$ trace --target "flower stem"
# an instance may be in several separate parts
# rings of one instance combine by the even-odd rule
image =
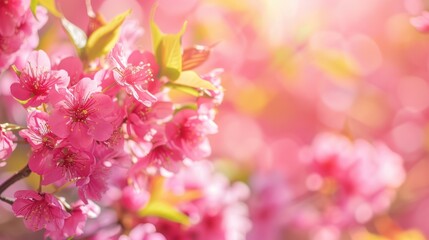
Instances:
[[[17,173],[13,175],[8,179],[0,185],[0,195],[10,186],[16,182],[20,180],[29,176],[31,172],[30,167],[29,169],[28,163],[26,166]]]

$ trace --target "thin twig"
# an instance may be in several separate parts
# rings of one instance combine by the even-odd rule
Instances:
[[[0,195],[10,186],[16,182],[20,180],[29,176],[31,172],[30,167],[29,169],[28,163],[26,166],[17,173],[13,175],[8,179],[0,185]]]
[[[7,203],[11,205],[15,202],[14,201],[8,198],[2,197],[0,195],[0,200]]]

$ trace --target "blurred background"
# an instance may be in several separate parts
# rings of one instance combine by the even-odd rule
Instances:
[[[188,20],[188,27],[183,40],[183,46],[201,45],[214,46],[209,60],[196,70],[202,74],[214,68],[223,68],[222,83],[225,90],[225,98],[219,109],[216,120],[220,132],[210,138],[213,147],[212,162],[232,181],[242,181],[250,187],[250,196],[247,202],[252,227],[246,238],[252,240],[314,239],[389,240],[420,240],[429,238],[429,154],[429,35],[413,26],[411,19],[420,16],[429,4],[422,0],[374,0],[370,1],[342,0],[235,0],[160,0],[155,20],[164,32],[177,32],[184,21]],[[108,19],[130,8],[133,10],[131,18],[139,20],[146,32],[139,41],[141,49],[151,49],[148,25],[148,15],[154,1],[121,0],[92,0],[93,7]],[[50,19],[40,31],[39,47],[59,57],[73,52],[57,21]],[[84,29],[90,19],[76,12],[84,8],[85,1],[56,0],[57,6],[70,21]],[[16,104],[9,113],[2,105],[1,120],[19,123],[26,122],[22,117],[24,109],[10,99],[7,88],[1,89],[2,103]],[[10,224],[1,211],[0,228],[2,232]],[[8,164],[6,171],[16,170],[14,164]]]

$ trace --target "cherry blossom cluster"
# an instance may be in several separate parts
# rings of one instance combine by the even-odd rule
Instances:
[[[149,192],[131,187],[122,182],[117,186],[124,188],[121,192],[118,187],[108,192],[102,204],[115,205],[117,210],[113,213],[104,213],[99,217],[105,219],[103,223],[88,222],[92,229],[103,229],[92,233],[88,231],[85,236],[91,239],[130,239],[134,240],[141,239],[179,239],[245,239],[247,233],[251,226],[248,216],[248,210],[243,201],[249,196],[249,188],[242,183],[236,183],[230,184],[229,180],[221,174],[215,172],[212,163],[207,161],[200,161],[190,166],[185,166],[174,176],[164,180],[152,179],[146,183],[151,187],[160,184],[164,186],[163,191],[157,193],[156,198],[165,200],[155,201],[149,199]],[[188,216],[186,220],[179,217],[172,219],[150,216],[149,211],[158,204],[166,210],[170,209],[169,204],[174,202],[178,210]],[[125,236],[121,229],[126,229],[131,233]],[[147,205],[146,211],[138,212],[138,210]],[[122,216],[122,222],[117,222],[118,214]]]
[[[94,201],[101,203],[103,207],[117,209],[115,223],[123,222],[114,236],[120,239],[169,239],[171,234],[190,235],[215,231],[216,236],[232,235],[226,239],[242,239],[248,228],[245,206],[241,212],[230,213],[246,196],[246,187],[229,190],[229,183],[226,179],[214,177],[210,166],[199,166],[196,162],[207,158],[212,153],[208,136],[216,133],[218,129],[214,119],[217,106],[222,102],[223,94],[220,79],[221,69],[216,69],[204,75],[189,71],[204,62],[210,49],[200,46],[184,50],[179,69],[180,79],[176,81],[165,71],[166,67],[159,57],[150,52],[135,49],[129,37],[139,37],[142,31],[131,32],[126,27],[135,24],[131,21],[125,24],[118,42],[105,54],[92,50],[78,56],[64,56],[54,61],[43,49],[30,52],[21,68],[10,64],[14,62],[1,62],[15,72],[16,77],[10,87],[10,94],[27,112],[25,127],[10,123],[0,124],[0,154],[1,166],[5,166],[18,143],[29,144],[28,163],[22,170],[0,185],[0,194],[14,182],[33,173],[40,177],[38,190],[16,190],[13,200],[2,196],[2,201],[10,203],[15,216],[22,217],[26,227],[34,232],[45,228],[45,236],[54,239],[63,239],[84,234],[88,238],[103,234],[84,230],[87,219],[97,217],[100,213],[100,208]],[[184,88],[191,93],[186,100],[177,101],[171,98],[171,90]],[[236,228],[224,229],[235,221],[235,216],[244,223],[238,234]],[[103,198],[105,193],[119,191],[120,201],[110,196]],[[2,24],[1,34],[8,34],[6,24]],[[223,192],[232,192],[229,200],[224,199]],[[153,186],[160,178],[167,183]],[[158,199],[158,191],[169,193]],[[27,9],[26,16],[33,18],[31,11]],[[185,232],[181,226],[186,223],[189,227]],[[7,5],[14,13],[22,12]],[[38,25],[34,23],[30,28],[35,31]],[[94,52],[98,54],[96,58],[89,59]],[[97,28],[87,32],[90,37]],[[186,196],[180,201],[174,201],[182,195]],[[204,53],[202,59],[194,56]],[[214,227],[209,224],[225,224]],[[70,205],[69,199],[75,199]],[[163,210],[165,204],[169,209]]]

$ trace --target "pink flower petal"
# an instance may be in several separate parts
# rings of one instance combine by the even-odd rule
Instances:
[[[48,56],[44,51],[40,50],[36,51],[32,51],[30,55],[27,60],[27,64],[24,70],[28,74],[31,76],[38,76],[43,74],[43,72],[51,70],[51,65],[50,60]]]
[[[17,83],[13,83],[10,88],[12,96],[21,101],[25,101],[31,98],[32,97],[32,93],[23,88],[22,88],[21,84]]]
[[[66,127],[69,120],[61,111],[61,109],[55,109],[49,118],[48,123],[51,128],[51,131],[58,136],[62,138],[66,138],[70,133],[70,129]]]

